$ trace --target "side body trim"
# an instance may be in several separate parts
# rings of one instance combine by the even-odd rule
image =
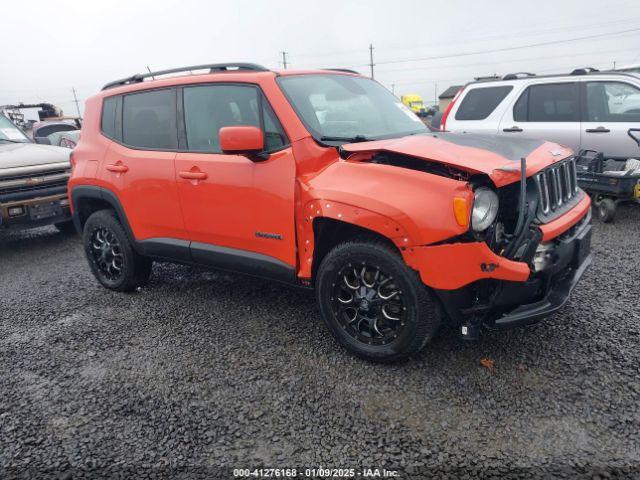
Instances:
[[[191,242],[191,255],[193,262],[199,265],[205,265],[221,269],[250,275],[263,278],[267,278],[287,283],[297,283],[295,267],[289,265],[275,258],[269,256],[254,252],[215,245],[195,242]]]

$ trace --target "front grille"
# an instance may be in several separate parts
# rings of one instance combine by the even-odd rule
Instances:
[[[11,177],[0,178],[0,194],[6,194],[25,191],[39,190],[44,188],[65,185],[68,181],[70,174],[69,169],[60,169],[37,174],[35,173],[11,176]]]
[[[539,197],[538,216],[541,220],[547,220],[557,217],[568,210],[577,203],[582,196],[577,181],[576,161],[574,156],[546,168],[535,175],[534,178],[537,188]]]
[[[62,169],[55,169],[44,172],[34,172],[18,174],[0,178],[0,202],[4,202],[24,200],[37,197],[65,193],[70,175],[70,168],[64,168]]]

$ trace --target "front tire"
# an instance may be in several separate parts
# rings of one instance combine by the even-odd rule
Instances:
[[[316,275],[316,293],[322,317],[335,339],[351,352],[365,359],[382,362],[391,362],[407,358],[419,352],[434,335],[439,326],[440,321],[435,302],[429,290],[421,281],[417,272],[409,268],[393,247],[376,239],[357,239],[340,244],[332,249],[321,262]]]
[[[124,292],[133,290],[146,284],[150,275],[153,261],[136,253],[131,244],[129,238],[113,210],[101,210],[92,214],[86,222],[83,231],[83,240],[85,253],[91,269],[97,280],[105,287],[111,290]]]

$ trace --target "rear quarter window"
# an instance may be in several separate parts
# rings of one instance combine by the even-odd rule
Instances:
[[[455,120],[483,120],[487,118],[510,92],[514,88],[511,86],[497,86],[495,87],[487,87],[471,89],[464,97],[455,115]]]
[[[105,99],[104,99],[103,103],[101,121],[101,130],[104,135],[110,138],[115,138],[115,125],[116,115],[117,97],[110,97]]]

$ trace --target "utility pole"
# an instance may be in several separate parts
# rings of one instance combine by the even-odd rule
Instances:
[[[617,69],[616,68],[616,62],[614,59],[613,64],[613,70]]]
[[[283,69],[287,70],[287,53],[286,51],[282,51],[280,52],[282,56]]]
[[[373,52],[374,48],[372,44],[371,43],[369,47],[370,55],[370,65],[371,77],[373,80],[374,76],[374,69]]]
[[[438,105],[437,92],[437,81],[434,86],[434,107]]]
[[[392,94],[395,95],[395,84],[392,83],[391,85],[392,89]]]
[[[76,106],[77,112],[77,114],[80,119],[81,116],[79,106],[79,102],[77,98],[76,91],[74,87],[72,87],[72,90],[74,98],[74,102]]]

